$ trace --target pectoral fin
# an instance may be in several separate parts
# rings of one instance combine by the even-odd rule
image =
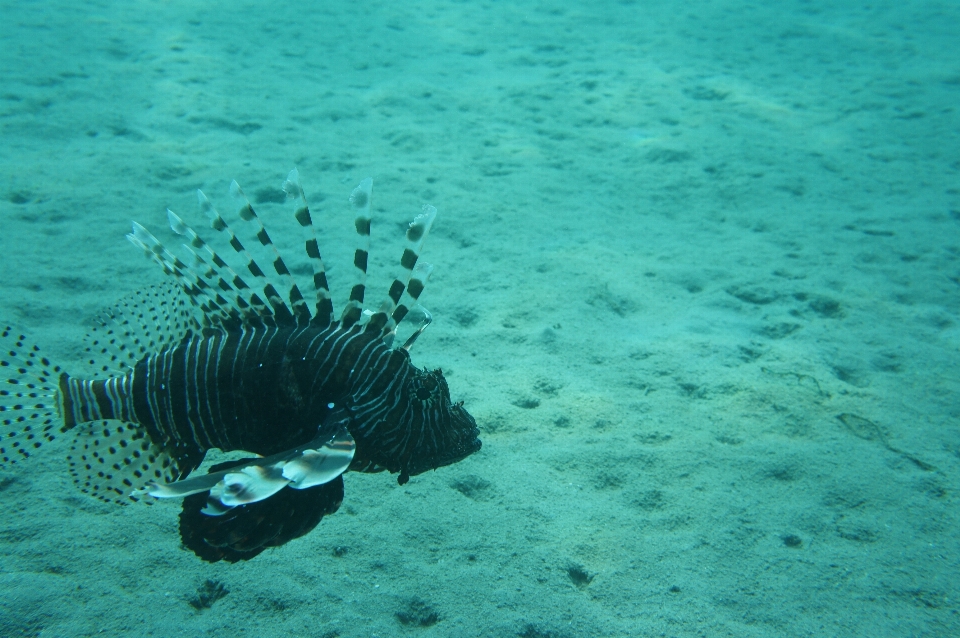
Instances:
[[[318,437],[303,446],[265,458],[250,459],[228,469],[165,484],[153,483],[137,493],[150,495],[159,498],[178,498],[209,491],[207,506],[201,511],[212,516],[219,516],[239,505],[254,503],[267,499],[288,485],[295,489],[304,489],[330,482],[346,470],[353,458],[356,446],[354,440],[344,426],[332,437],[327,435]]]

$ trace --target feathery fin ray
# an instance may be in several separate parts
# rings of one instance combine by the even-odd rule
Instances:
[[[331,325],[334,321],[334,312],[326,274],[326,269],[319,248],[317,237],[317,228],[312,216],[302,187],[300,183],[298,169],[292,169],[282,184],[282,188],[287,197],[295,201],[295,208],[294,215],[304,234],[305,250],[313,269],[313,282],[316,298],[314,315],[311,322],[315,327],[323,329]]]
[[[310,322],[311,316],[300,290],[282,257],[266,230],[262,222],[235,179],[230,186],[230,194],[241,203],[238,212],[242,220],[254,222],[257,226],[258,231],[256,236],[261,245],[270,248],[274,256],[273,266],[276,273],[283,279],[289,290],[288,295],[292,307],[293,315],[297,324],[306,325]],[[286,306],[282,299],[278,299],[277,304]]]
[[[248,252],[227,222],[223,218],[202,191],[198,190],[198,200],[202,211],[210,221],[212,228],[227,235],[229,244],[241,259],[245,260],[247,269],[254,278],[258,290],[262,292],[270,305],[269,309],[256,294],[251,296],[251,304],[260,316],[268,326],[281,325],[289,322],[292,316],[289,310],[252,255]]]
[[[27,458],[45,442],[53,441],[57,431],[64,431],[60,417],[58,381],[63,371],[41,355],[38,347],[28,343],[25,335],[16,332],[9,326],[0,331],[0,468]]]
[[[351,289],[350,296],[341,316],[340,323],[343,328],[349,328],[358,322],[362,317],[366,283],[370,240],[371,219],[370,214],[372,191],[372,178],[365,178],[352,192],[349,200],[355,211],[354,225],[357,235],[357,246],[355,250],[353,263],[355,268],[356,281]]]
[[[283,191],[295,204],[294,216],[304,232],[306,254],[312,265],[316,312],[311,313],[298,286],[260,218],[236,181],[231,182],[230,192],[239,202],[238,216],[255,224],[257,240],[274,253],[273,269],[284,281],[289,290],[289,307],[257,262],[202,191],[197,191],[201,211],[209,218],[212,228],[227,235],[228,242],[254,278],[252,286],[180,217],[168,209],[168,220],[173,231],[185,238],[190,257],[188,264],[174,255],[140,224],[134,223],[129,239],[175,278],[189,298],[203,313],[205,326],[217,327],[310,325],[321,328],[333,325],[335,316],[324,264],[317,239],[318,230],[306,200],[297,169],[292,169],[282,184]],[[393,346],[397,328],[417,304],[434,267],[418,259],[437,213],[433,206],[424,205],[421,213],[409,225],[406,232],[406,246],[400,260],[401,274],[394,279],[386,298],[376,311],[364,310],[371,223],[372,179],[366,177],[352,192],[349,200],[355,212],[354,224],[358,240],[354,255],[355,281],[339,320],[340,327],[349,328],[367,317],[365,331],[378,332],[385,343]],[[429,312],[401,347],[408,350],[430,322]],[[261,291],[268,302],[263,301],[257,292]]]
[[[413,276],[423,245],[436,217],[437,211],[433,206],[424,205],[422,213],[410,223],[406,232],[407,244],[400,261],[402,274],[394,280],[384,301],[377,312],[372,314],[366,328],[367,331],[381,331],[383,337],[391,339],[398,321],[402,320],[408,309],[405,305],[398,319],[393,318],[410,283],[415,281],[415,287],[410,292],[414,300],[419,298],[432,267],[427,266],[415,280]]]

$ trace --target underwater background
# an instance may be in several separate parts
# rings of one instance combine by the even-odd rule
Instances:
[[[280,182],[296,166],[319,222],[335,303],[342,308],[351,280],[352,216],[346,197],[363,177],[375,178],[370,300],[384,295],[402,246],[402,229],[427,201],[440,211],[423,257],[437,267],[422,300],[435,319],[412,352],[414,364],[444,369],[453,393],[477,418],[485,445],[477,455],[398,486],[393,475],[349,473],[343,507],[306,536],[242,564],[206,564],[178,546],[178,502],[111,507],[78,491],[64,462],[69,436],[0,473],[0,636],[580,637],[585,636],[960,636],[960,317],[960,6],[953,2],[706,1],[438,2],[3,2],[0,6],[0,320],[23,331],[67,371],[85,370],[85,334],[98,312],[134,291],[164,281],[164,275],[123,238],[136,219],[173,247],[178,238],[166,228],[166,206],[205,229],[196,207],[197,187],[230,214],[227,185],[238,179],[300,276],[310,268]]]

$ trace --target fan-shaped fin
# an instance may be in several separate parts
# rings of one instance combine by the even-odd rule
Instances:
[[[119,302],[112,308],[103,311],[95,320],[94,325],[86,336],[88,363],[97,368],[97,374],[122,375],[133,369],[138,361],[150,354],[158,353],[166,347],[178,343],[191,331],[200,328],[177,285],[171,282],[148,287],[137,291]]]
[[[89,493],[103,501],[124,504],[139,500],[143,493],[141,489],[151,481],[174,481],[185,471],[191,471],[192,467],[180,468],[175,460],[161,447],[151,441],[144,428],[134,423],[112,420],[103,420],[79,424],[75,429],[75,438],[67,459],[75,482],[82,491]]]
[[[54,441],[56,429],[62,429],[62,422],[59,418],[58,380],[62,370],[41,355],[38,347],[28,343],[25,336],[6,326],[0,334],[0,468],[25,459],[45,442]]]

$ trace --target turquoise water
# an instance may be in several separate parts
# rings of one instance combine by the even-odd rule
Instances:
[[[344,506],[307,536],[239,565],[204,563],[179,546],[177,503],[109,507],[77,490],[64,460],[71,441],[61,439],[0,473],[0,634],[7,636],[461,636],[555,638],[590,636],[960,636],[960,548],[957,493],[960,470],[960,114],[960,8],[952,2],[871,3],[625,2],[202,3],[145,1],[108,3],[5,2],[0,7],[0,163],[0,320],[25,331],[53,360],[71,371],[85,371],[84,335],[99,310],[164,276],[123,239],[136,219],[173,247],[166,206],[201,226],[196,188],[231,212],[227,186],[234,177],[252,197],[299,277],[307,271],[299,233],[278,186],[294,166],[327,231],[321,239],[337,306],[348,296],[353,229],[346,197],[362,178],[373,176],[375,213],[370,295],[385,293],[401,246],[401,229],[428,201],[441,211],[423,256],[437,268],[422,300],[435,319],[412,352],[417,365],[443,368],[453,392],[477,418],[485,445],[477,455],[399,486],[392,476],[347,474]],[[228,594],[206,606],[200,598],[220,585]]]

